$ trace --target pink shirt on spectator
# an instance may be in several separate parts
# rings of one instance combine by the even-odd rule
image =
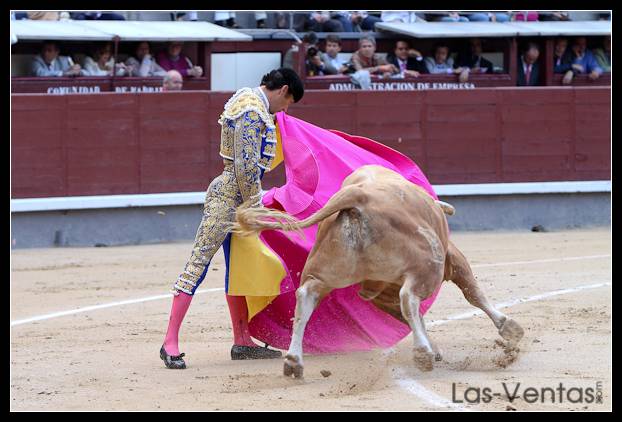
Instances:
[[[157,57],[157,62],[163,69],[167,71],[172,70],[176,70],[184,77],[188,77],[188,69],[192,68],[192,64],[190,60],[184,55],[180,54],[176,60],[171,59],[166,52],[160,52]]]
[[[538,21],[539,16],[537,12],[533,11],[527,11],[527,15],[525,20],[525,12],[520,11],[522,12],[515,12],[515,20],[518,21]]]

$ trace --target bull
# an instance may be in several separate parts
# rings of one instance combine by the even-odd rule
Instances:
[[[359,295],[409,325],[413,332],[415,365],[422,371],[433,370],[433,361],[443,358],[429,339],[419,308],[421,302],[432,295],[443,281],[450,280],[458,286],[469,303],[485,312],[507,344],[515,346],[523,336],[524,332],[520,325],[492,306],[478,285],[466,258],[450,240],[446,215],[455,212],[451,205],[434,199],[422,188],[410,182],[398,173],[378,165],[368,165],[359,168],[343,180],[341,189],[318,211],[304,220],[298,220],[283,212],[272,209],[241,207],[237,210],[233,231],[245,235],[268,229],[299,230],[319,223],[316,241],[310,252],[302,273],[300,285],[296,292],[296,304],[292,338],[284,363],[284,376],[303,377],[303,358],[302,341],[307,322],[320,301],[333,290],[361,283]]]

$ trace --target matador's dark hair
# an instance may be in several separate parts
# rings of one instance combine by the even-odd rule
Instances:
[[[274,70],[263,76],[260,85],[265,85],[268,90],[275,90],[287,85],[289,93],[293,95],[294,101],[297,102],[304,96],[304,87],[302,81],[294,70],[287,68],[280,68]]]

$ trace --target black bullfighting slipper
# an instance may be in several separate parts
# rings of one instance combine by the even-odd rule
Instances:
[[[231,359],[234,360],[261,359],[273,359],[282,357],[282,353],[280,351],[269,349],[267,343],[265,347],[255,346],[245,346],[233,345],[231,349]]]
[[[185,361],[181,358],[186,355],[183,353],[177,356],[168,355],[163,345],[160,350],[160,357],[164,362],[166,367],[172,369],[185,369],[186,367]]]

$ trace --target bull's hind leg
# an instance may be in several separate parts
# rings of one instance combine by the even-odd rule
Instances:
[[[514,346],[520,341],[524,334],[522,327],[515,321],[509,318],[504,314],[493,307],[488,301],[482,290],[479,287],[472,272],[471,268],[463,254],[450,242],[447,255],[445,279],[449,279],[459,287],[469,303],[485,312],[490,318],[499,331],[500,336],[508,341],[509,345]]]
[[[302,345],[305,328],[309,320],[312,313],[319,303],[331,290],[324,282],[312,277],[308,277],[296,291],[296,304],[292,338],[289,349],[285,358],[283,371],[285,376],[293,376],[300,379],[303,375]]]
[[[400,300],[401,310],[404,317],[409,324],[413,332],[414,346],[413,351],[415,364],[421,371],[431,371],[433,368],[433,364],[436,354],[429,339],[421,316],[419,312],[420,305],[422,298],[417,293],[415,287],[416,285],[414,276],[407,275],[400,291]]]

